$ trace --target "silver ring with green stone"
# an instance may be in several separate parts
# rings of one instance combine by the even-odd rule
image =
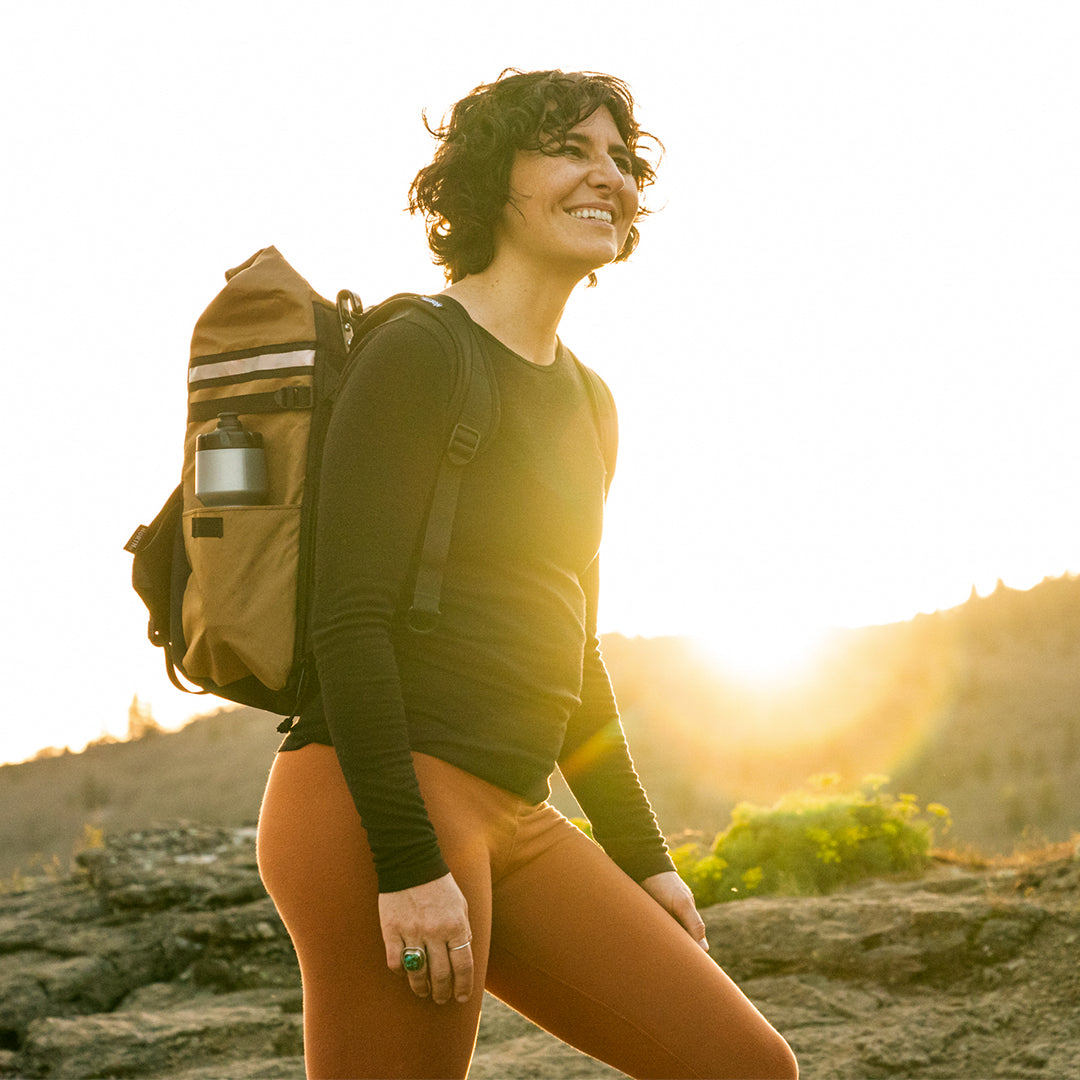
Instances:
[[[401,956],[402,966],[407,972],[414,973],[422,971],[426,965],[427,958],[425,949],[418,947],[407,947],[402,950]]]

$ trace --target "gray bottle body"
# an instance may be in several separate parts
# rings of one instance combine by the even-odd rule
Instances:
[[[243,429],[236,413],[221,413],[217,429],[197,437],[195,460],[195,495],[204,506],[261,505],[267,501],[268,481],[265,452],[261,434]]]

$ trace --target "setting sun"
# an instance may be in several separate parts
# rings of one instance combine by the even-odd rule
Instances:
[[[726,633],[695,635],[690,639],[696,650],[722,674],[740,682],[779,689],[806,675],[820,657],[826,643],[827,632],[823,629],[787,624],[781,618],[774,621],[765,620],[729,629]]]

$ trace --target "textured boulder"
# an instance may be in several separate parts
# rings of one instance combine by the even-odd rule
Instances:
[[[29,1076],[120,1077],[170,1076],[196,1059],[223,1068],[238,1060],[298,1057],[302,1052],[301,1019],[274,1007],[237,1004],[216,1004],[213,1008],[197,1005],[160,1012],[141,1010],[67,1018],[43,1018],[32,1023],[22,1064]],[[294,1061],[288,1069],[294,1073],[298,1066]]]
[[[712,953],[791,1043],[799,1058],[803,1077],[833,1080],[874,1077],[1080,1077],[1080,972],[1076,960],[1080,939],[1080,860],[1072,858],[1029,871],[977,874],[942,867],[920,882],[881,882],[831,897],[804,899],[756,899],[714,907],[704,913]]]
[[[946,988],[1015,957],[1050,915],[1044,907],[1019,900],[1004,906],[977,896],[953,896],[926,891],[908,892],[867,889],[861,892],[798,900],[752,899],[711,909],[708,917],[710,936],[718,941],[717,959],[737,981],[767,974],[816,973],[837,978],[865,980],[892,988],[915,983]]]
[[[257,876],[252,831],[175,826],[119,836],[81,856],[81,871],[69,880],[37,881],[21,892],[0,895],[0,1077],[51,1077],[302,1078],[302,1000],[296,961],[287,935]],[[1059,1077],[1080,1075],[1080,860],[1067,858],[1021,871],[974,873],[943,866],[917,882],[880,882],[822,899],[761,898],[720,905],[703,912],[714,956],[793,1044],[807,1080],[877,1077]],[[491,997],[486,998],[472,1078],[597,1078],[621,1075],[561,1044]]]

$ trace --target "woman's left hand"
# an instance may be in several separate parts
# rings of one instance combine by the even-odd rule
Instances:
[[[704,923],[696,908],[691,890],[681,878],[675,870],[649,876],[640,883],[643,888],[682,925],[703,950],[709,950]]]

